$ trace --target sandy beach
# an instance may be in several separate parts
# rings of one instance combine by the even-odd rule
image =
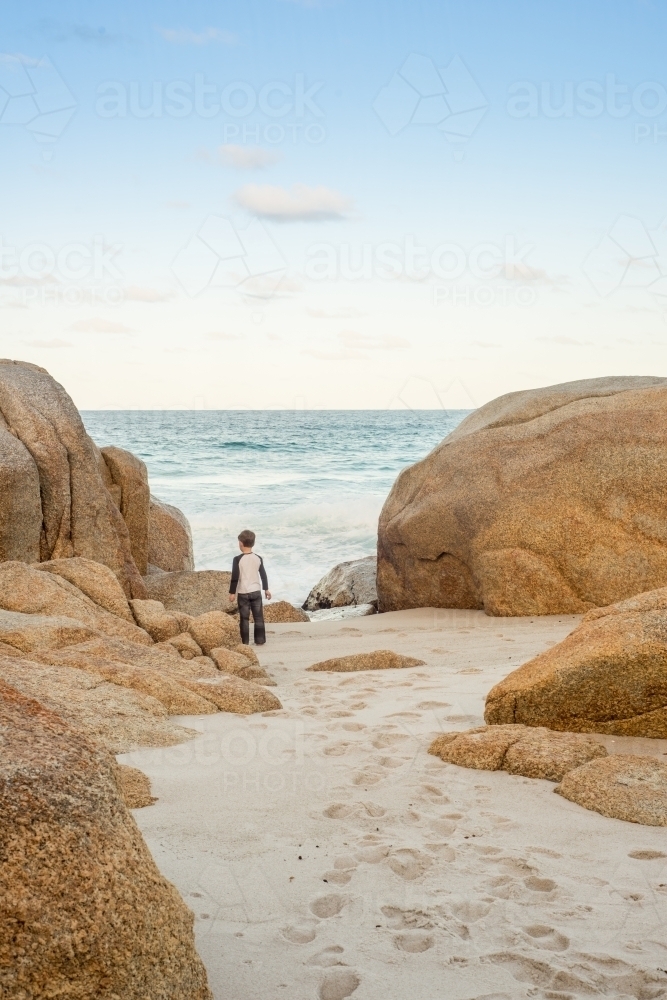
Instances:
[[[275,680],[284,711],[247,717],[223,714],[181,719],[202,735],[177,747],[141,750],[117,758],[149,774],[156,803],[134,813],[153,856],[196,914],[196,940],[216,1000],[266,1000],[277,997],[330,1000],[402,1000],[410,996],[456,999],[589,996],[652,998],[667,996],[667,846],[664,830],[601,817],[555,795],[551,782],[451,766],[426,753],[431,739],[442,731],[467,729],[483,723],[484,697],[492,685],[521,663],[564,638],[580,620],[577,616],[490,619],[481,612],[424,609],[330,622],[272,625],[259,659]],[[304,668],[328,657],[385,648],[424,659],[425,667],[357,673],[307,673]],[[598,736],[608,750],[665,756],[667,741]]]

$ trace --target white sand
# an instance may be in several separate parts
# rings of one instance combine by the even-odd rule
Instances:
[[[446,765],[425,752],[436,733],[482,724],[485,692],[512,668],[566,636],[578,618],[491,619],[478,612],[422,610],[333,622],[271,626],[261,660],[276,680],[285,712],[245,718],[224,714],[183,720],[203,735],[179,747],[139,751],[118,758],[147,772],[159,802],[134,814],[160,867],[195,911],[198,948],[206,964],[216,1000],[339,1000],[351,994],[357,1000],[470,1000],[474,998],[667,997],[667,831],[604,818],[554,795],[552,783]],[[330,656],[384,648],[426,659],[427,667],[349,674],[305,673],[304,667]],[[610,750],[665,754],[667,741],[601,738]],[[662,852],[653,860],[630,858],[635,851]]]

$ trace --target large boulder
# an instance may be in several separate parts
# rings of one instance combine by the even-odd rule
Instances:
[[[590,611],[578,627],[560,643],[524,664],[493,687],[486,698],[485,720],[491,724],[515,723],[561,730],[659,738],[667,738],[667,588],[662,588],[602,609]]]
[[[191,529],[186,517],[179,509],[150,496],[147,563],[151,566],[166,572],[194,571],[194,561]]]
[[[600,743],[580,734],[553,732],[545,728],[530,729],[522,725],[490,725],[462,732],[445,733],[436,738],[429,748],[429,753],[440,757],[443,761],[464,767],[486,770],[503,770],[514,774],[560,782],[565,774],[591,760],[607,756],[607,751]]]
[[[0,411],[0,560],[38,561],[40,557],[40,542],[42,527],[42,516],[39,475],[37,467],[26,447],[10,429]]]
[[[376,572],[377,568],[377,557],[372,555],[359,559],[340,563],[332,569],[313,587],[302,607],[308,611],[363,604],[377,604]]]
[[[101,453],[111,481],[111,492],[122,515],[128,530],[133,558],[140,574],[146,575],[148,562],[150,495],[147,468],[143,461],[128,451],[114,446],[101,448]]]
[[[229,603],[228,597],[231,574],[225,571],[211,570],[152,573],[145,578],[146,589],[149,598],[162,602],[168,611],[177,611],[196,616],[212,611],[233,609],[235,605]]]
[[[62,387],[42,368],[23,362],[1,360],[0,365],[0,413],[3,419],[0,437],[0,466],[3,484],[10,492],[2,491],[2,514],[8,518],[0,533],[5,552],[32,561],[80,556],[108,565],[117,576],[127,596],[145,597],[143,583],[132,555],[130,539],[125,522],[104,482],[95,445],[87,434],[75,405]],[[35,550],[36,521],[41,517],[39,551]],[[36,477],[39,483],[40,511],[38,515],[35,489]],[[7,537],[13,534],[16,540],[8,546]],[[10,436],[19,444],[12,444]]]
[[[422,461],[401,472],[381,512],[378,537],[378,597],[380,611],[427,606],[483,609],[492,615],[526,615],[583,612],[667,584],[667,550],[664,526],[667,520],[667,464],[664,460],[664,443],[667,436],[667,380],[655,377],[613,377],[569,383],[502,396],[473,413]]]
[[[560,785],[554,790],[568,800],[608,817],[651,826],[667,826],[667,764],[654,757],[632,755],[613,754],[603,759],[593,760],[565,774]]]
[[[58,574],[44,572],[19,561],[0,563],[0,608],[35,615],[63,616],[74,619],[108,636],[123,638],[142,644],[151,644],[151,639],[147,633],[124,617],[120,617],[97,604],[68,580]]]
[[[160,873],[119,793],[116,764],[108,754],[83,738],[56,715],[0,682],[0,728],[4,736],[0,767],[0,981],[0,994],[9,997],[121,997],[125,1000],[211,1000],[205,969],[194,948],[193,917],[172,885]]]
[[[305,669],[316,672],[351,672],[371,670],[400,669],[426,665],[423,660],[399,654],[389,650],[377,650],[372,652],[353,654],[329,659],[316,663]]]
[[[309,622],[308,615],[300,608],[296,607],[289,602],[285,601],[277,601],[264,605],[263,610],[264,621],[267,623],[284,623]]]
[[[79,557],[72,557],[67,559],[58,559],[34,565],[33,568],[43,572],[52,573],[68,581],[100,607],[129,622],[134,623],[134,619],[124,592],[115,574],[104,564]]]

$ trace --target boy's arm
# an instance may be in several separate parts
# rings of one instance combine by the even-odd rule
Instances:
[[[270,593],[269,589],[267,576],[263,561],[263,560],[260,556],[260,564],[259,571],[261,583],[264,590],[268,599],[270,599]]]
[[[233,601],[237,589],[239,577],[239,565],[240,557],[236,556],[233,560],[232,571],[229,590],[229,598],[230,602]]]

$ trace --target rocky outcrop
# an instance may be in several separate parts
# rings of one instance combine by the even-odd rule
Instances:
[[[93,601],[99,607],[133,624],[134,620],[127,600],[116,576],[108,567],[100,563],[79,557],[72,557],[67,559],[57,559],[32,566],[39,571],[52,573],[65,579]]]
[[[651,826],[667,826],[667,764],[655,758],[631,755],[613,754],[604,759],[595,760],[567,773],[555,791],[569,800],[608,817]]]
[[[0,608],[32,615],[62,616],[76,620],[80,623],[108,636],[124,638],[140,644],[150,644],[151,640],[147,633],[122,617],[117,616],[96,603],[69,581],[56,573],[44,572],[20,562],[13,561],[0,564]]]
[[[168,611],[179,611],[193,616],[197,616],[215,610],[232,611],[236,605],[229,603],[228,598],[231,573],[224,571],[210,570],[152,573],[145,578],[146,589],[149,598],[162,602]]]
[[[19,560],[31,562],[40,560],[40,542],[42,527],[42,517],[39,472],[29,451],[8,424],[0,411],[0,560]]]
[[[147,564],[167,572],[194,571],[194,560],[190,524],[180,510],[151,496],[149,512],[148,541]]]
[[[590,612],[576,629],[560,643],[521,666],[492,688],[486,699],[485,721],[491,724],[516,723],[562,730],[660,738],[667,738],[667,587]]]
[[[307,668],[308,671],[348,672],[369,670],[398,669],[424,665],[424,661],[387,650],[378,650],[368,653],[362,653],[328,659],[317,663]]]
[[[191,619],[188,625],[188,631],[207,656],[214,649],[220,647],[232,648],[238,644],[240,638],[238,622],[231,616],[221,611],[211,611]]]
[[[376,573],[377,569],[377,557],[373,555],[359,559],[340,563],[331,570],[313,587],[302,607],[307,611],[355,605],[370,604],[377,605]]]
[[[87,434],[77,410],[67,392],[43,369],[28,363],[0,360],[0,476],[7,489],[2,491],[3,528],[0,532],[0,544],[5,553],[28,561],[56,559],[79,556],[107,565],[117,576],[127,596],[145,597],[143,582],[133,559],[127,527],[103,480],[95,446]]]
[[[667,584],[667,465],[664,461],[664,443],[667,432],[667,379],[612,376],[505,395],[474,412],[424,459],[400,474],[384,506],[379,523],[377,585],[380,611],[426,606],[485,609],[491,615],[526,615],[583,612]]]
[[[128,530],[133,558],[141,575],[146,575],[148,563],[150,495],[147,468],[143,461],[129,452],[118,447],[109,446],[100,449],[111,483],[108,487],[122,515]]]
[[[286,601],[277,601],[269,604],[265,604],[263,609],[265,623],[305,622],[309,621],[308,615],[301,609],[293,605]]]
[[[221,711],[239,714],[250,714],[258,712],[274,711],[282,708],[281,702],[275,695],[259,684],[230,675],[226,675],[216,679],[203,679],[196,682],[197,689],[205,694],[206,698],[214,702]]]
[[[212,649],[210,655],[217,667],[221,672],[236,676],[246,680],[273,685],[274,683],[266,672],[256,661],[256,656],[254,661],[238,649],[233,650],[222,647]]]
[[[173,614],[167,612],[164,606],[161,602],[153,600],[134,600],[129,603],[137,625],[146,631],[155,642],[160,642],[170,639],[187,630],[191,617],[177,612]]]
[[[150,779],[142,772],[136,768],[126,765],[117,765],[116,780],[119,791],[125,804],[128,809],[142,808],[152,804],[157,800],[151,793]]]
[[[531,729],[521,725],[490,725],[463,732],[445,733],[436,738],[429,748],[429,753],[439,757],[444,761],[464,767],[486,770],[500,770],[529,777],[560,781],[565,774],[591,760],[607,756],[607,751],[601,744],[587,737],[571,733],[556,733],[544,728]]]
[[[113,760],[42,706],[0,683],[0,728],[4,737],[0,765],[0,969],[0,994],[9,997],[120,997],[127,1000],[211,1000],[204,968],[194,948],[193,917],[172,885],[162,877],[120,795]]]

